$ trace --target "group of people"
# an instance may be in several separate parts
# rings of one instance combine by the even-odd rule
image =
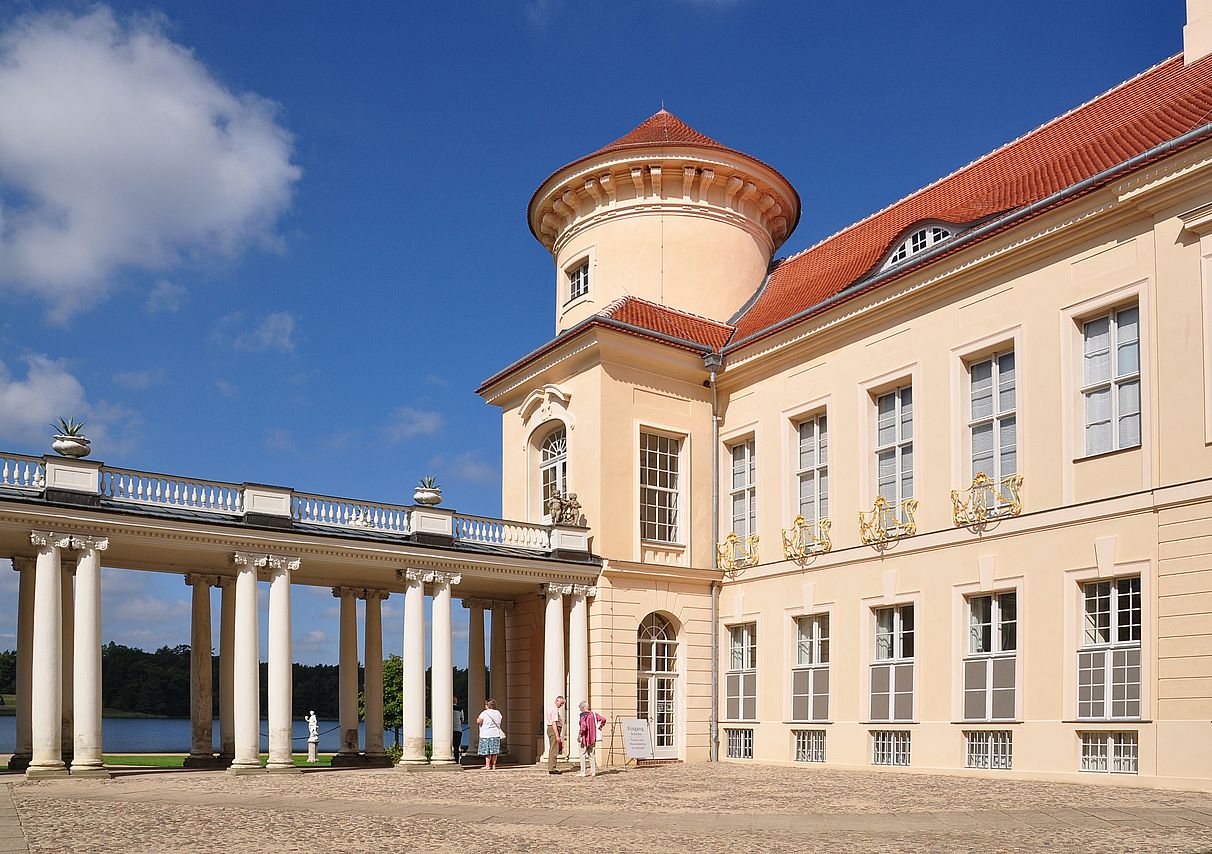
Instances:
[[[579,777],[597,776],[596,747],[607,719],[591,709],[587,700],[579,703],[578,742],[581,748]],[[494,699],[486,699],[484,709],[476,719],[479,729],[479,754],[484,757],[486,770],[495,770],[504,737],[502,712],[498,709]],[[548,745],[548,774],[562,773],[556,768],[557,758],[564,748],[563,720],[564,696],[556,698],[546,714]],[[461,735],[461,714],[456,720],[456,727]],[[456,756],[459,741],[456,741]]]

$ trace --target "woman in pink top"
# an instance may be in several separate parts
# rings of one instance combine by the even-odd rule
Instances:
[[[588,701],[580,701],[579,706],[580,712],[578,741],[582,748],[581,755],[581,770],[578,776],[586,777],[586,759],[588,758],[590,770],[589,776],[593,777],[597,775],[595,749],[598,738],[599,729],[606,723],[606,719],[596,712],[591,710]]]

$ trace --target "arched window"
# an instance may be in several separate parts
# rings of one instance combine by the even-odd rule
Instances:
[[[909,258],[914,256],[950,237],[952,233],[948,228],[936,225],[922,228],[915,231],[897,246],[883,266],[885,270],[895,266]]]
[[[667,620],[659,614],[653,613],[648,615],[640,625],[638,631],[638,670],[642,673],[659,673],[674,672],[676,668],[676,637],[673,628]]]
[[[645,617],[639,626],[637,634],[637,662],[638,666],[637,695],[637,717],[647,719],[650,723],[656,758],[674,758],[677,754],[678,704],[677,645],[675,628],[666,617],[654,612]]]
[[[540,480],[542,487],[542,512],[546,514],[549,500],[554,494],[567,492],[567,436],[565,428],[561,426],[547,435],[540,445]]]

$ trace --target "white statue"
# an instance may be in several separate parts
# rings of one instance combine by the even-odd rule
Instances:
[[[312,764],[316,763],[318,758],[317,754],[319,738],[318,723],[314,710],[311,710],[307,719],[309,733],[308,740],[308,762]]]

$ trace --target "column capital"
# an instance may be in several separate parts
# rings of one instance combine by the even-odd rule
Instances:
[[[549,596],[560,596],[572,594],[575,585],[559,583],[548,583],[539,585],[539,589],[540,595]]]
[[[28,570],[32,572],[35,568],[36,562],[34,558],[22,556],[12,556],[11,561],[13,571],[21,572]]]
[[[237,551],[233,553],[232,560],[233,564],[237,566],[252,566],[257,568],[266,566],[267,560],[267,555]]]
[[[232,576],[224,575],[219,575],[215,577],[214,587],[215,586],[224,590],[229,589],[233,586],[235,580]]]
[[[415,569],[402,569],[397,571],[397,577],[403,582],[425,582],[427,574],[426,571]]]
[[[45,547],[70,548],[72,540],[71,535],[46,531],[32,530],[30,533],[31,544],[38,547]]]
[[[332,594],[335,598],[342,599],[347,597],[360,598],[361,589],[347,586],[335,586],[331,588]]]
[[[389,591],[366,588],[361,588],[356,591],[357,598],[368,601],[375,600],[385,600],[391,595]]]
[[[572,595],[575,597],[592,598],[597,595],[597,590],[596,586],[590,585],[572,585]]]
[[[267,569],[273,571],[287,570],[292,572],[298,570],[301,564],[301,560],[294,556],[236,551],[231,559],[236,566],[251,566],[258,569]]]
[[[266,565],[273,570],[285,570],[293,572],[298,570],[301,566],[301,562],[300,558],[292,556],[276,555],[270,554],[266,556]]]
[[[208,575],[200,573],[186,573],[184,576],[184,581],[186,585],[192,587],[200,585],[207,586],[220,586],[220,577],[213,575]]]
[[[461,574],[432,571],[426,573],[423,579],[426,583],[437,584],[456,585],[461,583]]]
[[[97,537],[82,535],[73,535],[72,538],[71,548],[78,550],[90,550],[103,551],[108,549],[109,545],[109,541],[107,537]]]

